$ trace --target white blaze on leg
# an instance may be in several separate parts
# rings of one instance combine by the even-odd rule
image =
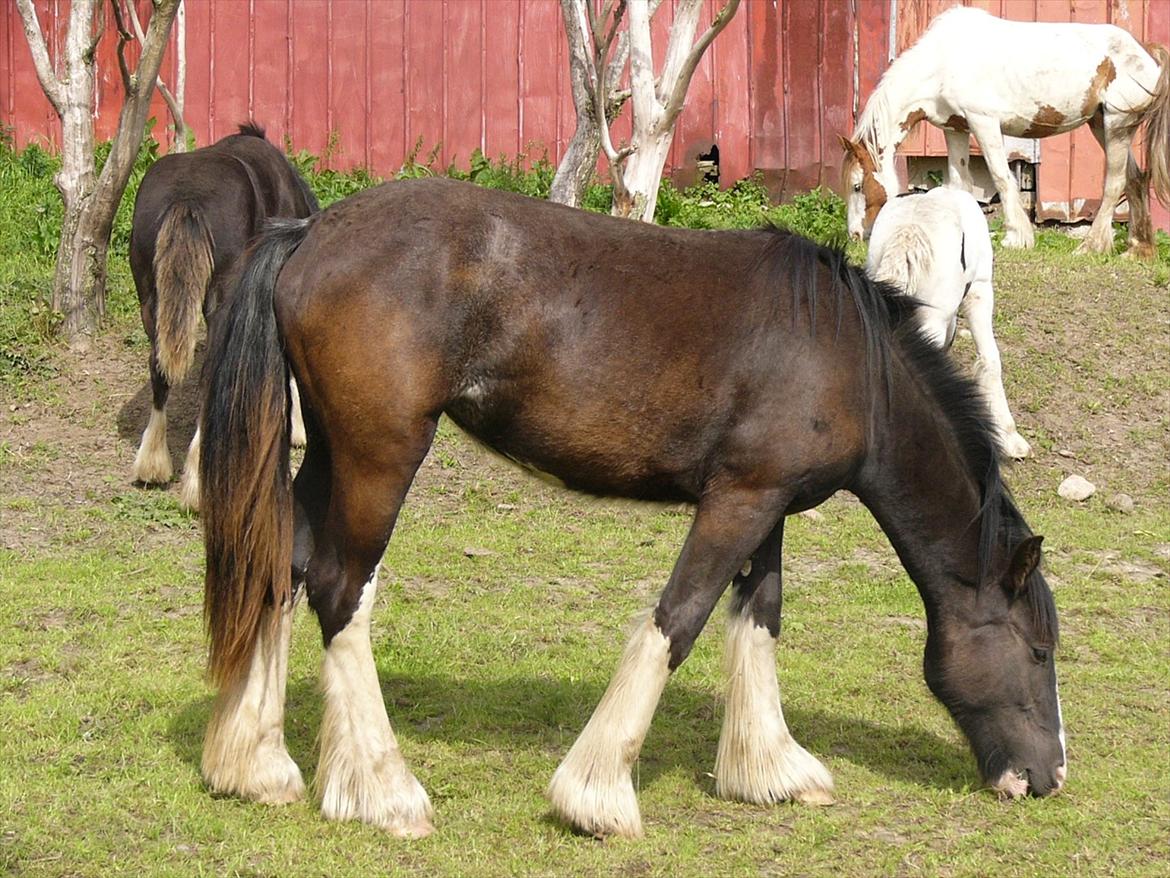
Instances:
[[[724,722],[715,765],[716,790],[719,797],[759,804],[796,800],[811,804],[828,804],[832,802],[833,781],[825,767],[794,740],[789,731],[782,712],[775,665],[775,640],[766,628],[755,625],[749,613],[734,613],[730,619],[726,651],[728,691]]]
[[[1060,701],[1058,685],[1056,691],[1058,718],[1060,724],[1059,739],[1062,750],[1062,765],[1057,768],[1055,774],[1057,783],[1056,790],[1062,789],[1067,779],[1068,760],[1067,756],[1066,737],[1063,722],[1063,718]]]
[[[616,835],[637,837],[642,834],[640,815],[630,773],[669,675],[669,640],[661,632],[651,616],[640,625],[628,643],[617,670],[592,717],[554,774],[547,792],[554,810],[564,820],[581,831],[598,836]]]
[[[161,484],[170,481],[173,472],[167,442],[167,420],[166,411],[152,408],[148,424],[142,436],[141,442],[133,465],[132,476],[135,481],[151,484]]]
[[[276,804],[297,801],[304,795],[304,785],[299,769],[287,752],[283,734],[284,704],[293,604],[282,609],[276,626],[269,626],[273,609],[265,609],[261,624],[261,631],[248,672],[237,684],[219,693],[205,737],[202,758],[202,775],[208,787],[215,792],[233,794],[249,800]]]
[[[199,474],[201,451],[201,434],[198,425],[189,446],[180,485],[180,504],[191,510],[198,510],[200,503],[200,479]]]
[[[358,607],[346,627],[334,636],[326,651],[322,671],[325,707],[320,734],[320,761],[315,782],[324,817],[340,820],[353,819],[368,823],[400,836],[421,837],[432,832],[432,807],[425,790],[409,770],[402,757],[384,705],[368,635],[377,581],[376,573],[364,587]]]

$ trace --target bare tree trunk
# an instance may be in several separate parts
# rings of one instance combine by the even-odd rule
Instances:
[[[598,141],[609,161],[614,193],[611,214],[653,222],[658,190],[673,134],[693,74],[706,48],[734,16],[741,0],[728,0],[698,41],[693,41],[702,8],[702,0],[678,0],[661,74],[655,77],[650,21],[662,0],[604,0],[599,13],[591,0],[560,0],[569,46],[574,100],[578,117],[578,128],[554,181],[553,199],[573,204],[574,186],[596,163]],[[632,97],[634,130],[630,143],[615,148],[609,133],[610,110],[628,96]],[[631,87],[628,95],[619,95],[616,88],[628,55]],[[618,49],[611,59],[609,51],[628,8],[630,26],[618,36]]]
[[[63,334],[72,347],[86,349],[104,314],[108,247],[113,220],[142,142],[150,100],[179,0],[155,0],[137,71],[129,71],[122,52],[128,35],[122,23],[121,0],[111,0],[121,40],[118,53],[126,95],[111,151],[100,175],[95,172],[95,139],[93,118],[96,47],[105,29],[104,0],[73,0],[64,51],[64,78],[55,72],[32,0],[17,0],[39,81],[62,122],[62,167],[54,180],[63,198],[64,212],[51,303],[63,316]]]

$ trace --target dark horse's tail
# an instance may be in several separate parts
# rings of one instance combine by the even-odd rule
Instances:
[[[164,214],[156,241],[153,268],[156,292],[156,357],[159,369],[169,384],[176,385],[185,377],[193,361],[199,317],[214,266],[211,232],[200,212],[189,204],[177,201]]]
[[[233,684],[248,668],[261,626],[265,606],[278,606],[291,598],[292,504],[289,468],[289,401],[287,368],[274,311],[274,290],[281,267],[309,232],[308,220],[283,220],[270,223],[245,255],[245,267],[226,316],[209,346],[206,395],[202,414],[201,509],[206,554],[205,617],[210,641],[209,674],[220,687]]]

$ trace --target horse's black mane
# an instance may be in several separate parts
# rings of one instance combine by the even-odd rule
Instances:
[[[893,285],[871,279],[862,269],[849,263],[842,243],[825,247],[782,227],[770,226],[763,229],[771,235],[760,260],[775,279],[785,275],[792,288],[794,321],[803,297],[806,301],[811,326],[816,324],[818,266],[824,266],[838,281],[835,287],[838,332],[844,310],[842,306],[851,301],[859,317],[865,341],[867,377],[884,375],[887,402],[891,399],[893,374],[889,364],[895,348],[922,379],[954,432],[968,471],[981,489],[979,552],[980,582],[984,582],[997,572],[989,569],[998,543],[1009,552],[1031,533],[1002,478],[1000,463],[1001,446],[983,393],[973,379],[961,371],[947,351],[936,348],[917,330],[916,314],[923,304]],[[1056,615],[1051,593],[1037,571],[1028,578],[1026,591],[1036,630],[1057,639]],[[870,412],[870,430],[875,426],[877,394]]]
[[[265,129],[253,120],[238,125],[238,135],[257,137],[261,139],[266,139],[266,134]]]

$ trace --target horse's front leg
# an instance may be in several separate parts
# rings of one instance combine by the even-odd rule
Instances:
[[[1000,354],[993,332],[993,311],[994,295],[991,283],[985,280],[973,282],[962,306],[977,351],[976,376],[985,398],[988,402],[1004,452],[1010,457],[1020,459],[1029,456],[1031,452],[1030,445],[1019,433],[1009,408],[1002,380],[1002,370]]]
[[[750,570],[735,577],[725,656],[728,685],[724,722],[715,765],[716,792],[722,797],[761,805],[792,799],[811,804],[832,803],[833,781],[825,767],[792,738],[783,715],[776,671],[775,651],[779,633],[782,600],[781,559],[783,519],[751,557]]]
[[[1023,207],[1018,187],[1009,167],[1002,133],[997,119],[972,115],[967,117],[971,132],[975,137],[983,153],[985,161],[1001,198],[1005,224],[1003,247],[1029,249],[1034,246],[1034,233],[1031,220]]]
[[[703,498],[685,544],[653,615],[640,624],[627,645],[618,668],[593,715],[552,778],[548,791],[554,812],[578,830],[600,837],[612,835],[639,837],[643,831],[631,771],[670,673],[684,660],[728,582],[772,528],[784,505],[775,492],[726,488]]]
[[[949,129],[943,129],[947,145],[947,185],[969,193],[973,192],[974,187],[973,180],[970,170],[970,137],[968,132],[953,131]]]

